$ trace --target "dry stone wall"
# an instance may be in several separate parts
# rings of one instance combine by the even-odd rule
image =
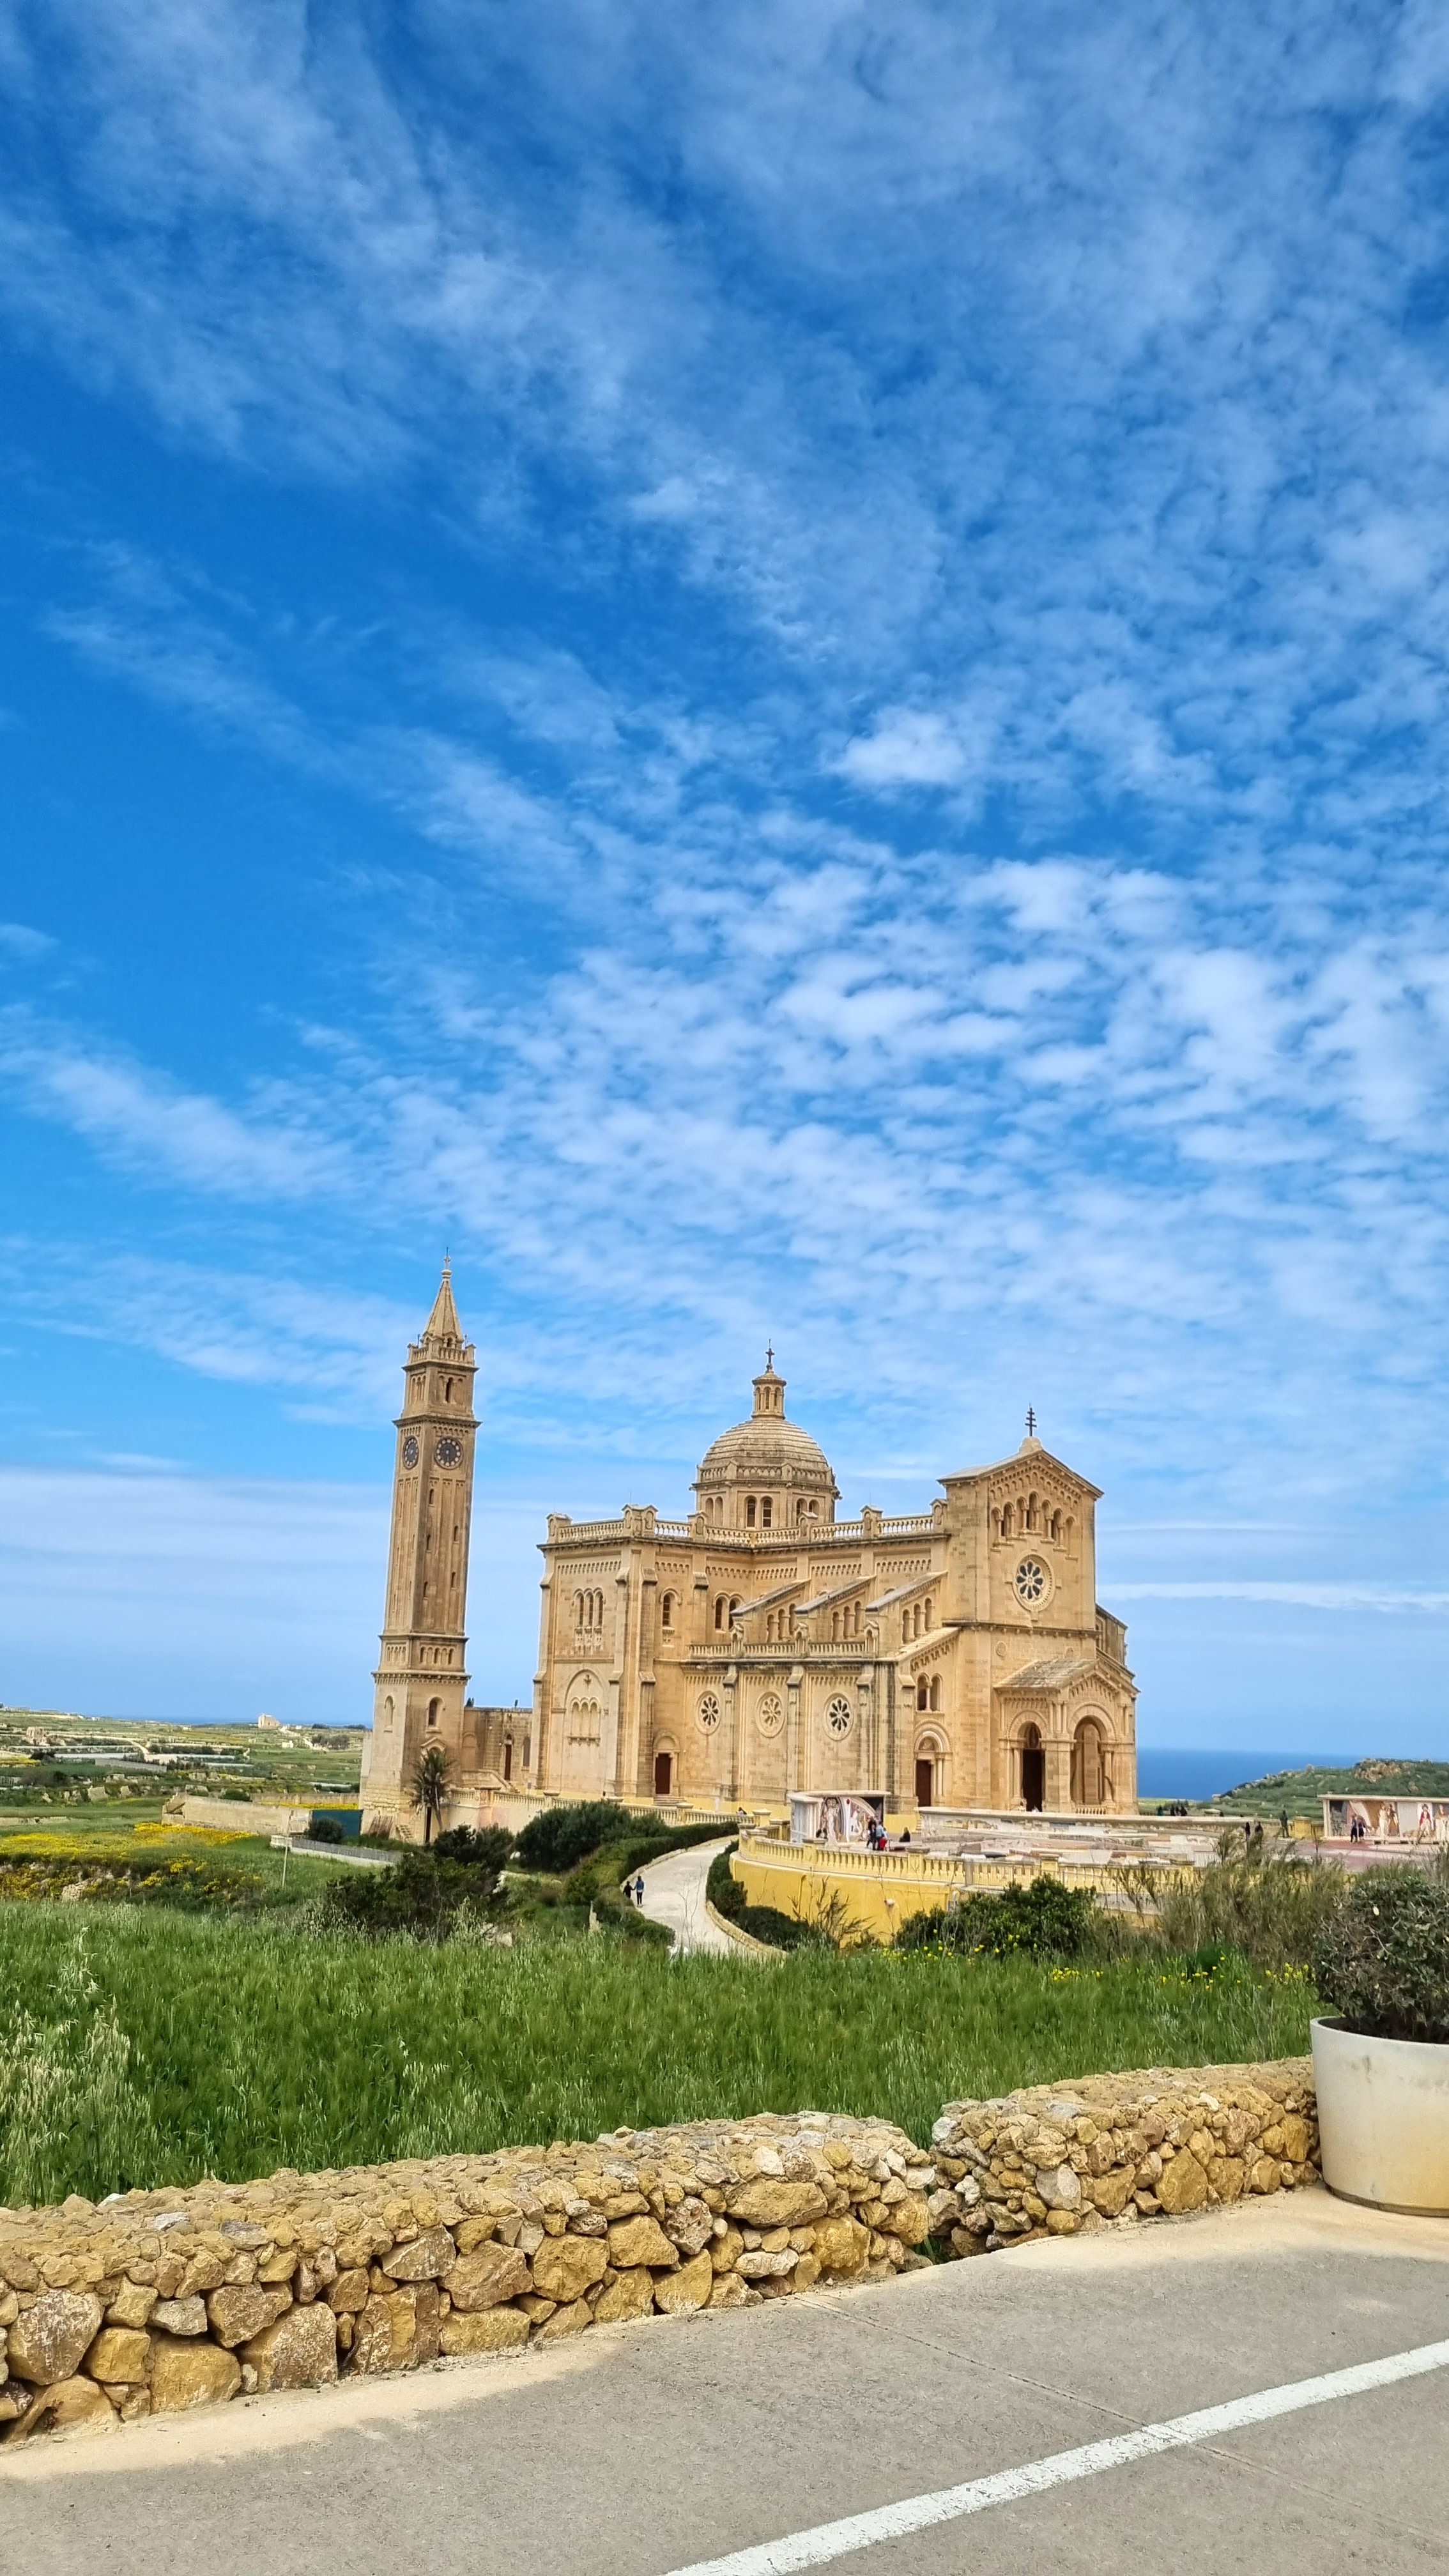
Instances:
[[[50,2211],[0,2211],[0,2418],[7,2443],[44,2431],[177,2412],[238,2396],[557,2340],[612,2321],[760,2303],[826,2283],[885,2278],[920,2261],[937,2174],[928,2156],[889,2123],[808,2114],[616,2134],[593,2143],[303,2176],[285,2171],[253,2184],[125,2194],[97,2206],[77,2197]]]
[[[285,2170],[253,2184],[125,2194],[97,2206],[77,2197],[52,2210],[0,2210],[0,2431],[8,2444],[50,2430],[97,2427],[261,2393],[558,2340],[613,2321],[757,2304],[824,2285],[889,2278],[920,2263],[927,2236],[958,2256],[1176,2214],[1318,2180],[1318,2141],[1310,2059],[1105,2076],[946,2106],[926,2153],[889,2122],[812,2114],[614,2134],[593,2142],[301,2176]]]
[[[963,2257],[1050,2234],[1065,2235],[1162,2216],[1182,2216],[1250,2194],[1266,2194],[1319,2181],[1319,2148],[1311,2057],[1260,2065],[1141,2071],[1034,2088],[994,2100],[948,2104],[931,2132],[938,2179],[929,2201],[931,2229]]]

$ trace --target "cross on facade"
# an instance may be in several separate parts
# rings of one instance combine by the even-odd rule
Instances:
[[[1026,1430],[1029,1437],[1034,1436],[1036,1431],[1037,1419],[1034,1409],[1029,1406],[1026,1418]]]

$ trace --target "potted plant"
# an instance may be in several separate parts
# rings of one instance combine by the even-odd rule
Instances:
[[[1368,2205],[1418,2214],[1449,2214],[1449,1876],[1400,1865],[1369,1871],[1354,1884],[1317,1941],[1314,1962],[1316,1984],[1333,2015],[1312,2022],[1312,2040],[1324,2181],[1337,2194]]]

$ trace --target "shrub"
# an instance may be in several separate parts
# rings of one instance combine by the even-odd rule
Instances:
[[[730,1871],[730,1857],[739,1846],[735,1842],[711,1864],[707,1880],[707,1897],[723,1917],[753,1937],[778,1949],[791,1950],[802,1946],[810,1936],[806,1924],[773,1908],[750,1905],[743,1887]]]
[[[1061,1881],[1042,1875],[1027,1883],[1013,1882],[997,1896],[978,1891],[965,1896],[955,1908],[914,1915],[900,1928],[894,1946],[903,1949],[929,1949],[999,1958],[1014,1956],[1045,1959],[1078,1957],[1092,1944],[1097,1910],[1091,1892],[1067,1888]]]
[[[1366,2036],[1449,2044],[1449,1884],[1403,1865],[1369,1871],[1354,1884],[1321,1933],[1314,1954],[1315,1981],[1325,2002],[1341,2016],[1348,2029]]]
[[[622,1817],[618,1806],[603,1800],[545,1809],[531,1819],[517,1838],[518,1859],[528,1869],[563,1874],[607,1842],[619,1838]]]
[[[459,1826],[448,1829],[436,1837],[431,1847],[435,1860],[456,1862],[489,1872],[495,1893],[503,1870],[511,1856],[514,1838],[506,1829],[495,1827],[479,1829]]]
[[[318,1814],[311,1818],[309,1826],[309,1840],[330,1845],[341,1845],[345,1839],[344,1828],[336,1818]]]
[[[462,1906],[475,1913],[493,1903],[498,1883],[498,1867],[436,1857],[433,1849],[411,1849],[393,1866],[341,1871],[320,1902],[318,1920],[324,1929],[348,1928],[372,1940],[400,1933],[431,1941],[446,1941]]]
[[[1307,1967],[1315,1955],[1316,1944],[1344,1903],[1345,1881],[1337,1868],[1314,1859],[1246,1855],[1240,1852],[1206,1868],[1136,1890],[1136,1901],[1157,1902],[1159,1940],[1169,1951],[1181,1954],[1223,1945],[1263,1968]]]

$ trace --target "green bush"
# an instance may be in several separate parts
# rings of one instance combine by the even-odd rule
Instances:
[[[899,1930],[894,1947],[910,1950],[932,1950],[1000,1959],[1017,1955],[1042,1960],[1079,1957],[1093,1945],[1097,1911],[1091,1892],[1067,1888],[1061,1881],[1042,1875],[1027,1883],[1013,1882],[997,1896],[978,1891],[965,1896],[954,1908],[911,1916]]]
[[[327,1930],[348,1929],[374,1940],[401,1933],[436,1942],[448,1940],[462,1908],[485,1909],[493,1904],[499,1884],[499,1867],[437,1857],[435,1849],[411,1849],[395,1864],[382,1868],[358,1868],[339,1873],[318,1904],[319,1924]]]
[[[435,1861],[460,1863],[489,1872],[495,1892],[502,1873],[513,1851],[513,1835],[505,1829],[496,1827],[479,1829],[457,1826],[446,1830],[434,1839],[431,1849]]]
[[[1354,1884],[1319,1936],[1314,1955],[1315,1982],[1328,2007],[1340,2015],[1349,2030],[1371,2037],[1449,2044],[1449,1883],[1405,1865],[1369,1870]]]
[[[734,1843],[712,1863],[707,1880],[707,1898],[725,1919],[762,1942],[784,1951],[798,1948],[810,1938],[808,1926],[776,1909],[749,1905],[742,1885],[731,1873],[730,1860],[738,1845]]]
[[[341,1845],[345,1839],[344,1828],[336,1818],[318,1814],[311,1819],[309,1826],[309,1839],[315,1842],[331,1845]]]
[[[527,1869],[563,1874],[606,1842],[619,1838],[622,1811],[609,1801],[593,1801],[542,1810],[523,1829],[517,1840],[518,1857]]]

